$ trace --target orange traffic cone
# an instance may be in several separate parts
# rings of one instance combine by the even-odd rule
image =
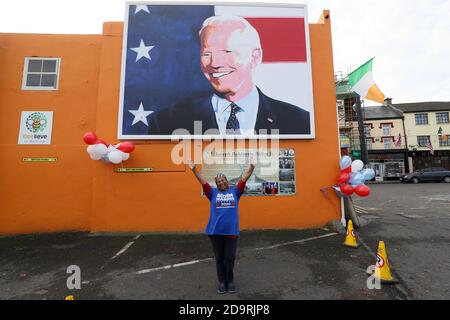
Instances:
[[[357,242],[355,231],[354,232],[352,220],[349,220],[348,222],[347,233],[345,241],[343,244],[345,246],[353,248],[358,248],[359,246],[359,244]]]
[[[379,241],[378,249],[377,254],[377,260],[376,265],[375,272],[374,276],[381,281],[381,283],[387,284],[391,284],[398,283],[398,281],[393,278],[391,274],[384,241]]]

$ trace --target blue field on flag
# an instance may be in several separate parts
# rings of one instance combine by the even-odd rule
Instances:
[[[142,9],[137,12],[135,4],[129,7],[125,78],[123,106],[122,134],[127,135],[147,135],[148,127],[144,121],[139,121],[134,124],[136,112],[129,112],[138,110],[141,104],[146,114],[151,111],[155,112],[162,108],[166,108],[185,98],[199,96],[211,93],[211,87],[200,70],[199,63],[199,49],[198,33],[204,20],[214,14],[214,6],[147,6],[149,13]],[[141,50],[135,48],[142,46]]]

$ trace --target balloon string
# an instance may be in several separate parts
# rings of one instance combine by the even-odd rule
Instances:
[[[326,187],[320,188],[320,190],[323,194],[325,197],[326,198],[328,199],[328,189],[332,189],[334,187],[332,186],[328,186]]]

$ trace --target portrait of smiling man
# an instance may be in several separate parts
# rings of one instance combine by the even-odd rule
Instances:
[[[200,69],[214,90],[212,95],[181,101],[172,107],[164,109],[152,115],[149,125],[149,135],[171,135],[175,129],[184,129],[194,135],[194,121],[201,121],[202,133],[226,135],[256,135],[261,132],[269,134],[274,133],[283,135],[307,135],[311,134],[310,113],[300,107],[268,97],[256,85],[254,81],[254,71],[262,61],[263,51],[258,33],[254,27],[244,18],[236,16],[212,16],[205,20],[199,32],[200,44]],[[273,79],[276,84],[278,79]]]

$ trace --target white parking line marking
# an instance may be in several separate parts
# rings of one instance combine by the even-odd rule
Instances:
[[[213,260],[213,258],[205,258],[207,259],[202,259],[185,262],[154,268],[145,269],[134,273],[136,274],[144,274],[157,271],[164,270],[186,266]],[[256,248],[248,250],[245,252],[257,251],[275,248],[294,244],[303,243],[310,241],[319,239],[332,236],[334,235],[338,235],[338,233],[329,233],[324,235],[313,237],[305,239],[282,243],[266,247]]]
[[[120,251],[116,253],[117,254],[113,256],[110,260],[114,260],[115,259],[120,255],[122,254],[132,246],[137,239],[139,239],[140,235],[138,235],[132,239],[135,241],[132,241],[126,244]]]
[[[211,258],[205,258],[207,259],[196,260],[170,265],[168,265],[160,267],[148,269],[146,269],[136,272],[136,274],[143,274],[157,271],[161,270],[165,270],[184,266],[191,265],[207,261],[214,260]]]
[[[283,246],[291,245],[292,244],[303,243],[314,240],[332,236],[335,235],[337,235],[337,233],[330,233],[321,236],[313,237],[305,239],[288,242],[274,245],[266,247],[257,248],[250,250],[253,251],[257,251],[262,250],[271,249]]]

